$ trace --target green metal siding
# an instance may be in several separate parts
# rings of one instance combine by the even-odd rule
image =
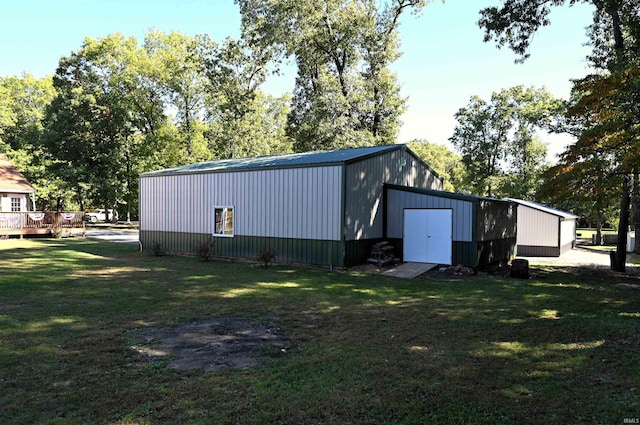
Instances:
[[[453,256],[452,263],[455,265],[461,264],[467,267],[476,267],[478,263],[477,260],[478,256],[476,243],[472,242],[453,241]]]
[[[236,236],[232,237],[217,237],[214,251],[216,256],[255,259],[262,248],[273,248],[277,254],[276,261],[340,267],[344,265],[344,245],[338,241],[329,241],[302,239],[247,236]],[[197,247],[209,239],[209,234],[153,231],[140,230],[140,239],[144,251],[149,252],[157,242],[163,252],[175,254],[194,254]]]
[[[516,255],[516,237],[512,237],[510,238],[505,238],[492,240],[478,241],[477,243],[477,257],[478,259],[477,266],[483,266],[495,263],[505,263]]]
[[[479,200],[478,204],[476,241],[490,241],[500,239],[515,238],[517,234],[517,205],[513,203],[497,202],[490,200]]]

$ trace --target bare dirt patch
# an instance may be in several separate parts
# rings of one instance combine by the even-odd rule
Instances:
[[[218,371],[228,369],[254,367],[270,358],[285,355],[288,347],[288,341],[280,327],[245,318],[237,317],[222,317],[199,322],[191,323],[174,328],[145,328],[132,331],[133,349],[148,361],[165,361],[168,368],[179,370],[199,369],[206,371]]]

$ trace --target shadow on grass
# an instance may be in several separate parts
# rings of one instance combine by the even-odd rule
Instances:
[[[534,270],[534,280],[482,277],[451,281],[423,280],[406,281],[378,276],[358,276],[312,269],[279,267],[263,270],[249,264],[217,261],[207,263],[184,257],[152,257],[135,252],[135,247],[84,240],[16,242],[12,249],[0,246],[0,267],[8,271],[0,277],[0,381],[10,390],[1,397],[0,422],[25,423],[130,423],[137,422],[168,423],[525,423],[609,422],[631,416],[639,407],[637,402],[640,292],[618,284],[636,281],[622,276],[613,281],[575,270],[547,268]],[[129,346],[128,333],[137,328],[170,327],[220,316],[248,317],[279,324],[292,344],[288,353],[258,368],[212,373],[171,371],[159,363],[143,362]]]

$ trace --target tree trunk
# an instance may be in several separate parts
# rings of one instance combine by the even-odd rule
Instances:
[[[595,245],[599,247],[602,243],[602,219],[600,215],[598,215],[596,221],[596,232]]]
[[[633,176],[633,186],[631,199],[632,205],[632,209],[634,218],[633,222],[634,224],[633,228],[636,235],[634,239],[635,242],[633,248],[633,252],[640,255],[640,239],[636,236],[638,236],[638,229],[640,229],[640,174],[636,172]]]
[[[618,237],[616,253],[612,263],[612,270],[622,272],[626,272],[626,252],[627,234],[629,223],[630,191],[630,175],[624,175],[623,181],[621,201],[620,216],[618,231]]]

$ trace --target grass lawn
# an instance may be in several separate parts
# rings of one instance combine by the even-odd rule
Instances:
[[[579,238],[591,239],[591,236],[596,234],[596,229],[581,228],[577,228],[579,229],[576,229],[576,234],[578,233],[580,234]],[[615,229],[602,229],[600,233],[604,235],[617,235],[619,232]]]
[[[484,276],[446,280],[405,280],[291,267],[257,269],[250,264],[218,261],[207,263],[187,257],[152,257],[137,252],[135,247],[85,239],[29,241],[0,240],[0,423],[9,424],[485,424],[620,424],[640,417],[640,294],[638,277],[562,269],[535,269],[531,280]],[[248,318],[280,327],[288,338],[287,352],[265,348],[270,358],[260,366],[214,372],[168,369],[166,360],[148,361],[132,348],[141,330],[167,328],[223,316]]]
[[[579,229],[576,229],[576,236],[580,239],[591,239],[593,235],[597,233],[596,229],[581,228],[577,228]],[[617,235],[617,230],[613,229],[602,229],[601,232],[602,235],[607,234],[613,234]]]

